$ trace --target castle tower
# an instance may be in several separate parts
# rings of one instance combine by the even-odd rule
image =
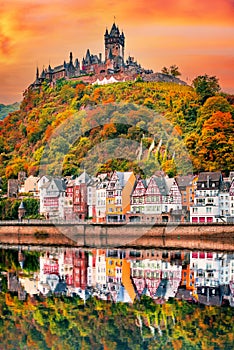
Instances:
[[[123,31],[120,35],[120,32],[118,26],[117,27],[114,21],[111,30],[109,34],[107,28],[104,36],[105,48],[105,60],[107,61],[109,57],[110,52],[111,52],[113,56],[120,56],[123,60],[124,62],[124,57],[125,39]]]
[[[21,219],[25,216],[26,212],[26,210],[23,202],[22,200],[18,209],[18,218],[21,222],[23,220]]]

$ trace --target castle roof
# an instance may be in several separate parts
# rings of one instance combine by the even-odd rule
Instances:
[[[114,22],[111,29],[110,34],[110,36],[112,36],[118,32],[119,32],[118,28],[116,26],[115,22]]]
[[[62,65],[57,66],[50,70],[52,71],[50,72],[54,72],[53,73],[65,70],[64,64]]]

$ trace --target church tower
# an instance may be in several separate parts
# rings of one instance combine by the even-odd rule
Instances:
[[[125,41],[125,37],[123,31],[120,35],[120,32],[118,26],[117,27],[114,21],[111,30],[109,34],[107,28],[104,36],[105,48],[105,60],[107,61],[109,57],[113,57],[120,56],[123,60],[124,62],[124,55]]]

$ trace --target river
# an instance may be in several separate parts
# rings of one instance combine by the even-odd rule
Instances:
[[[132,247],[125,249],[112,247],[86,248],[62,246],[1,245],[0,250],[0,286],[1,290],[0,297],[1,316],[0,349],[150,349],[232,349],[234,340],[234,251],[193,249],[172,249],[151,247],[147,249]]]

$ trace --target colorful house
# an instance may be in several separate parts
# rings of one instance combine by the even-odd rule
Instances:
[[[136,180],[135,176],[133,172],[120,172],[114,171],[111,177],[106,190],[106,219],[108,223],[113,222],[125,222],[126,218],[126,213],[130,211],[130,197]]]

